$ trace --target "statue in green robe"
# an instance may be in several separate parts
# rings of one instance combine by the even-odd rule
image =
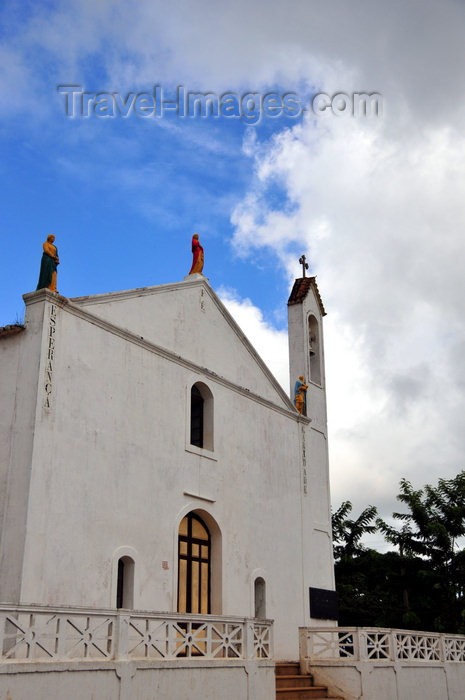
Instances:
[[[57,267],[59,263],[58,252],[56,246],[54,245],[55,237],[54,235],[49,235],[43,245],[43,251],[38,284],[36,290],[46,288],[57,293],[56,283],[57,275]]]

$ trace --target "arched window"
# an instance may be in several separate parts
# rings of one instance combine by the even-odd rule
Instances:
[[[178,612],[206,614],[210,614],[211,610],[210,597],[211,555],[211,540],[210,533],[204,521],[196,514],[191,512],[183,518],[179,526],[178,541]]]
[[[309,356],[309,380],[315,383],[321,385],[321,368],[320,349],[319,328],[317,319],[311,314],[308,319]]]
[[[191,387],[190,404],[190,444],[194,446],[212,451],[213,449],[213,396],[208,386],[201,382],[198,382]]]
[[[254,582],[254,618],[265,619],[266,617],[266,583],[262,577],[257,577]]]
[[[204,400],[197,386],[194,385],[191,390],[191,436],[190,440],[191,444],[203,448],[204,420]]]
[[[132,608],[134,604],[134,560],[127,556],[123,556],[118,560],[117,577],[116,604],[116,608]]]

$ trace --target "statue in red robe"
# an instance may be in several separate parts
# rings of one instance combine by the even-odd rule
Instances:
[[[192,246],[193,260],[191,269],[189,274],[202,274],[204,263],[204,252],[203,248],[200,243],[198,234],[194,234],[192,240]]]

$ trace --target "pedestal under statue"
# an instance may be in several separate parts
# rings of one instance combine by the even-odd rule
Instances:
[[[55,239],[55,235],[49,235],[43,245],[43,251],[38,284],[36,290],[46,288],[57,293],[56,283],[57,277],[57,268],[59,261],[57,248],[54,244]]]

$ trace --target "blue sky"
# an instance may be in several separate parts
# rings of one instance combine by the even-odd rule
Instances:
[[[284,322],[280,308],[289,288],[288,274],[276,274],[276,257],[265,252],[247,258],[233,241],[231,213],[250,188],[255,176],[253,158],[242,149],[244,139],[266,143],[284,129],[293,127],[301,118],[265,117],[251,127],[245,118],[181,118],[167,110],[162,119],[139,117],[133,109],[129,117],[101,118],[92,107],[88,118],[66,116],[66,97],[57,86],[78,84],[88,93],[152,93],[159,84],[165,100],[174,98],[177,85],[185,85],[187,91],[216,91],[216,95],[230,89],[240,97],[249,90],[284,93],[296,88],[296,81],[255,85],[241,80],[229,88],[202,81],[202,76],[157,68],[174,49],[161,49],[149,63],[150,80],[146,80],[135,70],[140,59],[138,46],[124,46],[128,25],[112,33],[111,18],[131,11],[133,3],[45,3],[7,2],[2,9],[6,72],[1,131],[3,187],[0,196],[6,232],[21,246],[21,268],[12,270],[5,264],[6,289],[0,303],[0,322],[5,323],[22,313],[21,293],[35,288],[43,239],[53,232],[62,262],[59,270],[60,290],[66,297],[168,282],[183,278],[190,268],[190,239],[198,231],[206,253],[205,273],[215,288],[237,289],[261,308],[265,316]],[[286,207],[286,195],[277,182],[267,184],[267,200],[277,209]],[[99,28],[100,12],[104,12],[108,25]],[[130,77],[124,77],[124,65],[131,66]],[[114,62],[120,65],[115,77]]]
[[[286,302],[293,279],[301,273],[297,258],[305,251],[326,305],[325,335],[331,474],[334,505],[351,498],[355,511],[373,502],[385,516],[393,511],[400,478],[410,478],[415,486],[453,476],[464,466],[465,308],[463,261],[465,254],[465,101],[463,90],[465,7],[454,0],[377,3],[365,0],[296,1],[289,5],[277,0],[238,0],[234,5],[201,0],[171,4],[157,0],[71,0],[42,3],[8,0],[1,5],[0,143],[2,151],[0,201],[4,251],[1,261],[0,325],[23,316],[22,294],[36,287],[43,240],[53,232],[60,252],[59,291],[70,297],[181,280],[191,267],[191,234],[198,232],[206,254],[204,273],[283,385],[287,386]],[[381,95],[383,113],[372,117],[329,109],[323,114],[310,110],[296,118],[264,116],[255,127],[240,119],[162,117],[68,118],[57,86],[75,84],[92,93],[152,92],[160,84],[166,95],[182,84],[187,90],[216,93],[296,93],[307,106],[315,93],[352,95],[367,92]]]
[[[298,121],[287,117],[263,118],[260,124],[251,127],[240,118],[213,117],[181,118],[168,113],[162,119],[141,117],[133,112],[129,117],[101,118],[94,113],[88,118],[65,116],[65,94],[60,94],[53,82],[45,83],[37,109],[9,119],[6,115],[2,138],[4,184],[0,195],[5,228],[16,241],[21,241],[21,265],[13,270],[6,264],[4,274],[8,280],[1,304],[1,314],[4,324],[22,311],[21,293],[35,289],[43,241],[49,233],[55,234],[60,256],[59,290],[68,297],[170,282],[181,279],[189,270],[191,261],[190,242],[193,233],[198,231],[206,253],[205,272],[213,286],[238,289],[276,321],[275,309],[282,304],[288,289],[288,281],[283,274],[275,274],[277,260],[265,251],[252,258],[244,258],[239,247],[232,243],[231,212],[244,196],[254,179],[253,161],[241,148],[246,132],[253,130],[253,137],[264,142]],[[83,82],[87,91],[97,93],[110,79],[97,70]],[[267,199],[275,208],[286,208],[286,194],[275,184],[268,187]],[[137,86],[137,92],[154,93],[154,85]],[[124,95],[131,86],[122,86],[119,91]],[[165,86],[165,99],[170,98],[169,86]],[[299,270],[296,248],[296,276]]]

